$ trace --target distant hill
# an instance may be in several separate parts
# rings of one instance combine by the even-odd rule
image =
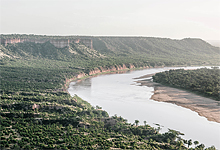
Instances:
[[[139,57],[139,59],[144,59],[150,62],[155,62],[158,64],[172,65],[176,64],[183,65],[183,64],[190,65],[198,65],[215,64],[219,64],[220,55],[220,51],[219,47],[212,46],[212,45],[201,39],[197,39],[187,38],[180,40],[176,40],[165,38],[141,37],[93,37],[93,48],[99,52],[106,55],[110,56],[125,57]]]
[[[141,37],[95,37],[97,38],[93,38],[93,48],[102,53],[110,54],[113,53],[117,55],[127,55],[125,56],[132,55],[146,55],[156,57],[182,58],[186,58],[188,57],[198,59],[196,58],[206,57],[212,59],[211,57],[219,56],[219,48],[215,47],[204,41],[200,39],[194,39],[188,38],[180,40],[175,40],[163,38]]]
[[[0,35],[1,39],[8,39],[6,38],[15,39],[30,38],[47,40],[47,42],[43,43],[26,42],[20,43],[13,43],[6,45],[2,44],[0,48],[2,57],[21,58],[39,58],[59,60],[64,61],[70,61],[76,58],[81,58],[81,60],[88,60],[94,58],[97,60],[106,58],[107,59],[111,58],[116,64],[125,62],[128,63],[152,62],[158,65],[198,65],[219,64],[220,52],[219,47],[212,46],[212,45],[201,39],[197,39],[187,38],[180,40],[176,40],[165,38],[141,37],[112,37],[70,36],[53,36],[31,35],[20,35],[15,34],[11,35]],[[64,47],[57,47],[50,43],[47,39],[56,40],[69,40],[77,39],[82,40],[89,39],[89,43],[81,42],[77,43],[75,42],[69,43]],[[88,44],[93,44],[89,47]]]

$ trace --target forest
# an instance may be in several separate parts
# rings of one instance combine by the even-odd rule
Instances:
[[[213,67],[212,69],[204,68],[193,70],[185,70],[183,69],[171,70],[155,74],[153,77],[153,81],[178,88],[184,89],[190,91],[196,92],[205,96],[207,96],[219,101],[220,95],[220,75],[220,69],[217,67]]]
[[[201,143],[187,139],[180,138],[183,133],[173,130],[164,133],[160,133],[160,127],[156,128],[149,126],[145,121],[143,125],[139,125],[138,119],[133,123],[129,123],[126,119],[119,116],[109,116],[108,113],[99,106],[93,106],[76,95],[72,98],[66,91],[64,84],[66,84],[66,79],[72,79],[82,72],[89,77],[88,73],[96,68],[104,67],[109,69],[113,66],[124,65],[130,70],[129,66],[133,65],[135,69],[143,67],[171,66],[188,65],[218,65],[218,61],[216,61],[220,54],[218,49],[201,40],[196,40],[186,39],[182,41],[177,41],[169,39],[155,38],[91,37],[79,37],[82,38],[92,38],[94,50],[87,47],[82,43],[71,43],[69,47],[57,48],[48,42],[44,43],[34,43],[30,42],[11,44],[6,46],[0,45],[1,55],[0,61],[1,73],[0,77],[1,85],[0,93],[1,99],[0,104],[1,122],[0,127],[1,149],[114,149],[206,149],[215,150],[214,146],[207,148]],[[14,34],[12,35],[1,35],[0,38],[52,38],[56,39],[63,38],[58,36],[30,35],[22,35]],[[189,61],[188,55],[195,55],[199,51],[200,55]],[[198,50],[194,47],[201,44],[206,47],[207,51],[203,48]],[[185,50],[185,56],[179,56],[179,51]],[[213,94],[211,91],[207,89],[206,93]],[[64,38],[76,38],[73,36],[68,36]]]
[[[137,119],[134,124],[126,122],[127,120],[117,115],[110,117],[106,111],[102,110],[100,106],[93,107],[87,102],[83,100],[76,95],[72,97],[68,94],[62,91],[58,92],[27,92],[22,91],[14,93],[4,93],[1,97],[1,116],[0,118],[1,122],[0,129],[1,139],[1,148],[4,149],[109,149],[113,148],[128,149],[187,149],[194,144],[197,148],[195,149],[203,149],[206,147],[197,141],[187,140],[181,138],[182,133],[174,130],[171,130],[163,134],[159,133],[161,127],[155,128],[151,127],[144,122],[146,125],[138,125],[139,121]],[[214,147],[209,147],[210,150],[215,149]]]

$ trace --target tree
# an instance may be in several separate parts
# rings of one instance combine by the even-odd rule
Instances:
[[[199,144],[199,142],[198,141],[194,141],[195,146]]]
[[[145,127],[146,125],[146,121],[144,121]]]
[[[197,148],[202,149],[206,148],[205,147],[205,145],[203,144],[199,144],[201,145],[197,146]]]
[[[178,141],[176,145],[177,145],[177,147],[181,148],[183,146],[183,142],[182,141]]]
[[[186,144],[188,143],[187,140],[184,139],[183,141],[185,145]]]
[[[187,141],[189,142],[187,143],[188,145],[188,149],[189,147],[190,146],[192,145],[192,140],[191,139]]]
[[[101,107],[97,105],[96,104],[96,109],[102,109],[102,107]]]
[[[138,127],[139,120],[135,120],[136,127],[137,125]]]

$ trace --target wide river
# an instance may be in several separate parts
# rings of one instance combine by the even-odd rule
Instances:
[[[192,139],[193,141],[197,140],[201,143],[205,144],[206,147],[214,145],[218,149],[220,149],[220,123],[213,122],[209,121],[204,117],[199,116],[196,112],[194,112],[189,109],[178,106],[177,105],[163,102],[158,102],[150,99],[154,91],[154,87],[140,86],[135,82],[139,79],[133,79],[141,76],[155,73],[163,71],[170,69],[177,69],[174,67],[171,68],[156,68],[133,71],[128,71],[125,73],[102,75],[96,77],[90,78],[76,82],[71,82],[69,86],[68,92],[73,96],[76,94],[94,106],[99,105],[112,116],[113,115],[121,116],[126,119],[131,123],[134,123],[135,120],[139,120],[141,125],[145,120],[150,126],[158,127],[154,124],[159,124],[163,126],[161,132],[165,132],[168,128],[180,131],[185,134],[183,137],[185,139]],[[192,69],[199,68],[201,67],[182,67],[180,68]]]

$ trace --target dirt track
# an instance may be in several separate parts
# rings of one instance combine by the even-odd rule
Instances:
[[[141,83],[142,86],[145,86],[154,87],[154,94],[151,98],[154,100],[164,102],[173,103],[180,106],[191,109],[193,111],[197,112],[200,116],[204,116],[205,117],[210,121],[214,121],[220,123],[220,102],[207,98],[182,90],[165,86],[157,83],[155,83],[149,80],[143,80],[141,81],[137,81],[135,82]]]

